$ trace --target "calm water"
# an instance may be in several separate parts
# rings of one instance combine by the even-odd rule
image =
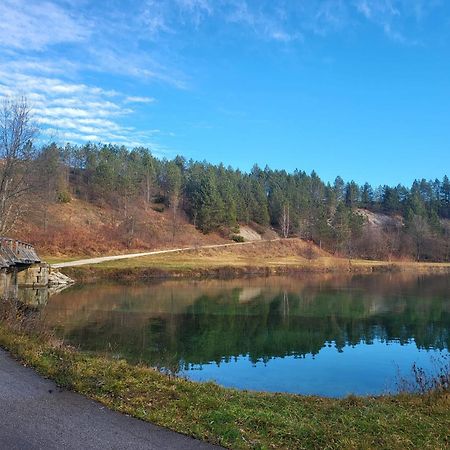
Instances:
[[[436,364],[435,359],[448,354],[450,343],[450,276],[417,277],[398,274],[345,277],[321,276],[302,278],[273,278],[224,281],[170,281],[148,284],[99,284],[73,287],[51,298],[44,310],[45,320],[70,342],[88,351],[109,353],[135,363],[142,362],[200,381],[213,380],[223,385],[247,389],[338,396],[349,394],[374,394],[397,390],[400,377],[409,377],[413,362],[431,371]]]

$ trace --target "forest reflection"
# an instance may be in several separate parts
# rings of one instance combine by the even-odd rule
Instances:
[[[123,284],[97,284],[73,287],[51,298],[44,312],[45,321],[69,342],[88,351],[112,353],[134,363],[139,362],[177,372],[191,366],[214,362],[219,364],[245,354],[254,363],[291,355],[302,357],[308,354],[315,355],[325,346],[334,346],[339,353],[346,345],[370,344],[375,340],[385,342],[393,341],[403,344],[414,342],[420,349],[450,349],[450,277],[444,275],[422,276],[403,274],[364,275],[366,276],[339,276],[327,275],[300,277],[281,277],[224,281],[217,280],[199,281],[168,281],[157,283]]]

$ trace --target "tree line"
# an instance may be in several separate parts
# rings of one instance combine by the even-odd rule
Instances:
[[[73,195],[95,203],[106,203],[123,212],[124,218],[129,218],[133,206],[142,202],[170,210],[174,225],[180,214],[185,214],[192,223],[204,233],[220,230],[233,230],[241,223],[272,227],[285,237],[296,236],[313,241],[320,246],[332,251],[353,256],[382,257],[408,256],[417,259],[449,259],[449,228],[445,219],[450,219],[450,182],[447,176],[440,180],[415,180],[411,186],[381,186],[374,188],[368,182],[361,186],[353,181],[345,182],[339,175],[333,183],[325,183],[314,171],[310,174],[296,169],[293,173],[254,166],[249,173],[229,167],[185,159],[179,155],[172,160],[156,158],[147,148],[128,149],[122,146],[88,144],[80,146],[68,144],[64,146],[52,144],[41,148],[36,154],[35,165],[46,184],[43,188],[47,191],[47,201],[66,201]],[[367,226],[368,218],[364,211],[382,214],[382,222],[376,227]]]
[[[335,253],[372,258],[391,258],[406,257],[421,260],[449,260],[450,250],[450,182],[447,176],[440,180],[416,180],[409,188],[403,185],[374,187],[367,183],[360,185],[353,181],[346,182],[338,175],[333,183],[325,182],[314,172],[276,170],[254,166],[248,173],[231,167],[184,159],[181,155],[171,159],[155,157],[149,149],[141,147],[132,149],[110,144],[60,145],[54,144],[36,146],[32,144],[33,130],[28,123],[28,108],[24,104],[10,111],[0,122],[0,131],[3,139],[0,145],[0,232],[4,233],[13,227],[19,214],[22,196],[32,187],[43,205],[56,202],[68,202],[73,196],[97,204],[106,204],[118,211],[131,234],[135,226],[135,210],[145,204],[157,210],[170,210],[174,236],[182,214],[204,233],[218,231],[229,235],[236,231],[239,223],[252,224],[257,227],[272,227],[284,237],[299,236]],[[25,119],[26,124],[18,129],[17,123]],[[379,214],[373,219],[368,212]]]

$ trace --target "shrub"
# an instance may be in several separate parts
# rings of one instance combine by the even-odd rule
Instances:
[[[162,195],[158,194],[153,197],[153,202],[157,204],[162,203],[166,202],[165,201],[165,197]]]
[[[401,377],[398,386],[399,392],[406,392],[424,394],[429,394],[441,392],[450,392],[450,355],[444,355],[436,358],[432,356],[433,370],[428,371],[414,363],[411,370],[411,376],[408,378]]]
[[[165,206],[162,204],[157,204],[152,206],[152,209],[157,212],[162,213],[165,211]]]
[[[66,191],[59,191],[57,195],[57,201],[60,203],[70,203],[71,199],[72,199],[70,193]]]
[[[245,240],[243,236],[237,235],[236,234],[231,236],[231,239],[236,242],[244,242]]]

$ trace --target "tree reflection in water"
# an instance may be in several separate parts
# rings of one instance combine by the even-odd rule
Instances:
[[[102,284],[77,286],[52,298],[45,310],[46,321],[57,329],[69,341],[87,350],[104,352],[110,349],[133,362],[144,362],[153,366],[175,368],[188,364],[220,363],[240,355],[248,355],[252,362],[290,355],[317,354],[327,343],[332,343],[339,352],[347,345],[370,344],[375,340],[396,341],[405,344],[413,340],[420,349],[448,349],[450,342],[450,276],[410,276],[390,274],[346,277],[318,276],[302,278],[274,278],[200,282],[170,281],[157,284]]]

